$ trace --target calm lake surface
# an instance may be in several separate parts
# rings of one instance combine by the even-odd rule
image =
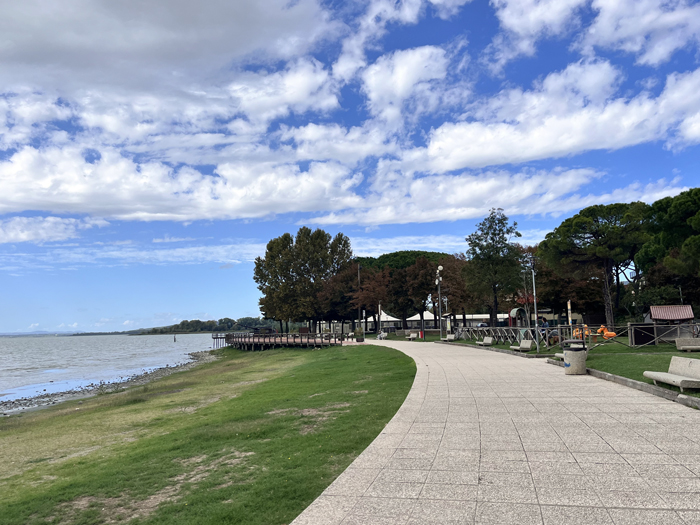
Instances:
[[[46,393],[62,392],[102,381],[111,382],[168,365],[172,366],[190,361],[188,353],[212,349],[211,333],[203,334],[178,334],[176,343],[171,335],[128,336],[124,335],[89,336],[0,337],[0,400],[9,400]]]

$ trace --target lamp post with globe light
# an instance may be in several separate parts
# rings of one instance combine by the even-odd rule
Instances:
[[[442,278],[439,273],[443,270],[443,266],[439,265],[437,269],[436,274],[436,278],[435,283],[438,288],[438,295],[439,315],[440,335],[441,340],[442,338],[442,311],[441,288],[441,284]]]

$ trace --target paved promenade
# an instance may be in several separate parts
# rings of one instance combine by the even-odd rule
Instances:
[[[526,359],[478,349],[430,343],[375,342],[401,350],[416,361],[417,373],[414,385],[401,409],[378,437],[325,492],[294,521],[294,525],[423,524],[630,524],[700,524],[700,412],[648,394],[588,376],[565,376],[563,370],[538,359]]]

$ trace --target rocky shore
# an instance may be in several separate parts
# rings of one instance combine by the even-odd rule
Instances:
[[[44,394],[0,402],[0,415],[9,416],[20,411],[34,410],[47,407],[64,401],[78,399],[122,390],[129,387],[139,386],[180,371],[187,370],[199,364],[214,361],[217,357],[210,351],[188,353],[192,361],[172,366],[168,365],[143,373],[134,375],[119,381],[94,383],[78,388],[61,392]]]

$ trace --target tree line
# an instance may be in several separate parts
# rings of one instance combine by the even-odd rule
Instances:
[[[341,233],[334,237],[320,229],[301,228],[295,237],[287,233],[269,242],[264,256],[255,260],[254,278],[261,292],[260,308],[264,318],[277,320],[280,331],[284,331],[288,322],[311,322],[313,331],[319,321],[349,322],[353,329],[360,308],[376,323],[379,305],[407,325],[406,319],[416,314],[437,310],[436,269],[442,265],[442,295],[454,320],[469,313],[487,313],[495,326],[498,314],[519,306],[531,311],[533,300],[531,270],[535,270],[538,305],[557,314],[565,312],[568,299],[576,312],[612,326],[617,322],[638,321],[651,304],[700,304],[700,189],[696,188],[658,201],[650,205],[640,202],[590,206],[562,222],[537,246],[524,247],[516,241],[520,236],[516,222],[511,223],[501,209],[493,209],[466,239],[465,252],[455,254],[413,251],[400,251],[374,258],[353,256],[349,239]]]
[[[211,332],[222,332],[245,331],[251,330],[257,328],[271,328],[277,325],[274,320],[254,317],[243,317],[236,320],[227,317],[217,320],[209,320],[205,321],[197,320],[184,320],[177,324],[161,327],[154,328],[145,333],[152,334],[192,333]]]

